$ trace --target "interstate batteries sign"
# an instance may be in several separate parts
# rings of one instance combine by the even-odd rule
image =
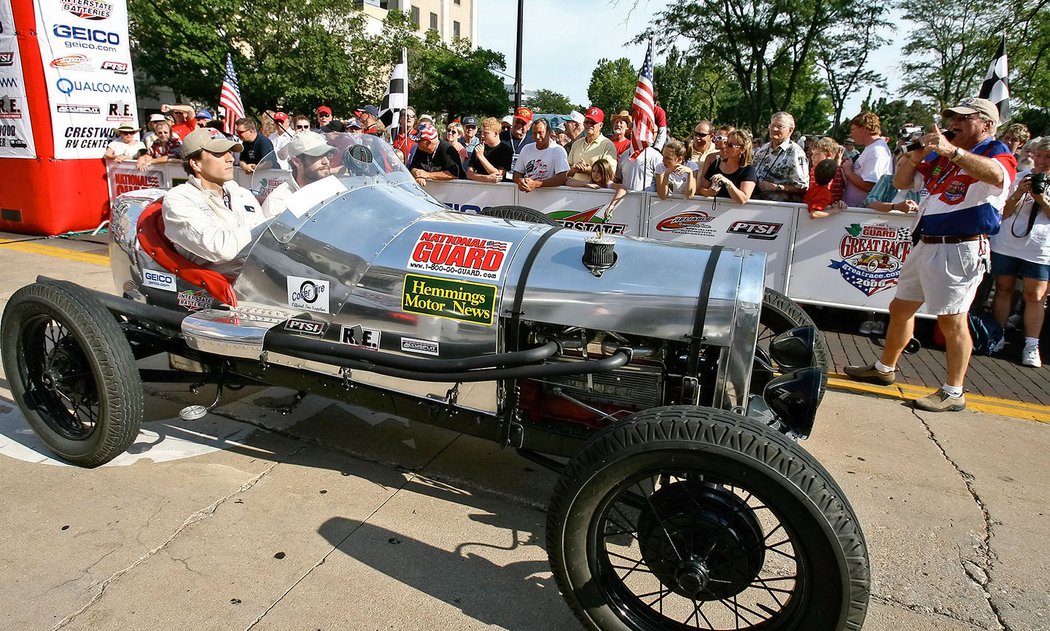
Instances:
[[[114,139],[114,128],[127,122],[137,127],[136,98],[131,65],[128,37],[128,14],[125,0],[35,0],[38,39],[48,93],[56,159],[96,159],[102,156],[108,143]]]
[[[414,274],[406,274],[403,292],[402,308],[404,312],[435,316],[475,324],[492,325],[495,316],[497,286]]]
[[[0,158],[21,158],[34,159],[36,155],[27,102],[25,81],[23,76],[18,41],[15,30],[14,17],[11,0],[0,0]]]

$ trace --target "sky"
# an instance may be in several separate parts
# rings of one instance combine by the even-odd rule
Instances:
[[[523,87],[528,90],[547,89],[566,95],[574,103],[587,105],[587,90],[592,71],[600,59],[630,58],[635,68],[641,65],[645,52],[645,45],[627,45],[628,41],[645,28],[650,17],[667,6],[668,0],[637,0],[636,7],[631,11],[634,0],[524,0]],[[517,10],[517,0],[475,0],[478,11],[478,46],[504,53],[507,64],[505,83],[512,84],[514,80]],[[880,69],[889,75],[889,92],[894,93],[900,83],[895,69],[899,61],[899,48],[891,43],[875,52],[870,67]],[[858,112],[866,90],[847,101],[844,115],[852,116]],[[663,58],[658,55],[653,64],[663,63]]]

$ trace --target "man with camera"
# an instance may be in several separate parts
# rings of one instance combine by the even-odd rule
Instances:
[[[1016,159],[1007,147],[994,137],[1000,119],[996,105],[985,99],[970,97],[942,112],[942,123],[948,120],[948,128],[943,132],[937,125],[909,148],[906,160],[901,160],[892,183],[900,190],[919,190],[922,200],[913,235],[914,245],[904,263],[890,309],[890,320],[882,356],[871,366],[848,366],[843,370],[852,379],[885,385],[894,383],[896,363],[913,334],[915,313],[925,303],[929,312],[935,315],[946,342],[947,378],[939,391],[913,401],[917,409],[936,412],[965,410],[963,384],[973,346],[968,329],[967,313],[988,264],[989,250],[988,235],[998,232],[1001,213],[1016,171]]]

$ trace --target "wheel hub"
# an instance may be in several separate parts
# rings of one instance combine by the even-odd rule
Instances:
[[[721,600],[741,592],[756,578],[764,563],[765,551],[762,530],[750,506],[738,495],[720,486],[696,481],[684,480],[664,485],[648,498],[649,508],[640,514],[638,522],[638,535],[642,558],[662,584],[683,597],[698,600]]]

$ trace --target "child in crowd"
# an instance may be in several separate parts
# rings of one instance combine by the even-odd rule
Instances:
[[[670,193],[682,194],[687,200],[693,196],[695,189],[695,176],[693,170],[685,164],[687,151],[685,146],[682,142],[675,140],[669,140],[663,149],[663,162],[656,166],[655,175],[657,192],[661,199],[666,199]]]
[[[603,157],[594,162],[591,169],[591,183],[602,189],[607,189],[611,187],[615,172],[615,167],[609,159]]]
[[[804,198],[810,217],[815,219],[827,217],[842,210],[842,206],[834,203],[830,185],[838,168],[838,163],[834,160],[829,158],[821,161],[814,167],[812,177],[813,181],[807,190]]]
[[[844,149],[831,137],[823,137],[811,144],[811,158],[810,187],[814,185],[814,173],[816,165],[827,159],[833,160],[837,166],[834,175],[828,186],[832,194],[832,202],[840,202],[843,198],[845,187],[845,179],[840,165]]]

